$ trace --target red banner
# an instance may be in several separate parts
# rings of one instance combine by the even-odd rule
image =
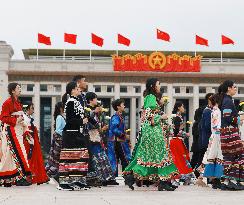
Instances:
[[[174,53],[170,55],[166,56],[163,53],[159,52],[154,52],[148,56],[143,54],[139,53],[133,56],[129,54],[122,56],[113,55],[112,57],[113,61],[113,65],[114,71],[135,71],[166,72],[200,72],[201,64],[201,60],[202,56],[190,57],[192,56],[186,55],[182,56],[182,57]]]

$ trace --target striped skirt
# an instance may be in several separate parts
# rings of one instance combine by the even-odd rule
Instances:
[[[244,181],[244,147],[243,142],[240,138],[240,135],[238,130],[234,132],[230,130],[229,131],[221,132],[221,147],[223,155],[224,175],[225,178],[235,179],[239,181]]]
[[[88,162],[89,156],[87,148],[75,148],[71,149],[62,149],[60,154],[59,171],[59,183],[62,184],[69,184],[75,182],[79,182],[84,183],[84,178],[86,177],[88,170]]]
[[[49,177],[52,177],[58,174],[59,164],[61,148],[62,148],[62,136],[54,132],[52,141],[51,148],[49,154],[48,161],[45,168],[47,173]]]

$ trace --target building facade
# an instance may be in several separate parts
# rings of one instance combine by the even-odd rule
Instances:
[[[170,98],[169,103],[167,106],[167,113],[171,113],[174,104],[176,100],[182,100],[187,110],[186,115],[187,120],[193,121],[195,110],[204,103],[204,96],[209,92],[216,92],[220,83],[227,79],[235,81],[238,87],[238,93],[235,97],[236,103],[241,100],[244,100],[244,53],[223,53],[223,60],[220,59],[220,53],[211,52],[199,53],[203,56],[201,64],[201,71],[196,73],[175,73],[153,72],[118,72],[113,70],[113,65],[111,55],[117,51],[93,51],[91,59],[89,50],[74,50],[66,51],[66,57],[63,56],[63,50],[43,49],[38,51],[38,60],[36,49],[30,49],[22,50],[26,59],[20,60],[11,59],[14,53],[12,47],[2,40],[0,43],[0,106],[8,96],[7,89],[8,82],[17,82],[21,84],[22,88],[22,102],[33,101],[35,108],[35,123],[40,129],[41,142],[44,147],[45,151],[48,151],[53,130],[53,113],[56,102],[61,101],[61,96],[65,93],[66,83],[71,80],[74,75],[81,74],[85,76],[89,84],[87,90],[95,92],[102,101],[105,107],[110,109],[109,115],[112,115],[111,100],[119,98],[125,98],[126,110],[125,119],[127,127],[131,129],[131,135],[132,143],[134,143],[139,127],[139,113],[140,109],[143,104],[143,92],[145,88],[146,79],[150,77],[157,77],[161,82],[161,91]],[[121,51],[121,54],[130,53],[151,53],[148,51]],[[180,54],[185,54],[194,55],[194,52],[177,52]]]

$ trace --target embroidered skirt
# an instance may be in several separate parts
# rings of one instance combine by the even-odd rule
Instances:
[[[230,178],[235,179],[239,181],[244,181],[244,147],[243,142],[240,138],[240,135],[238,129],[237,131],[233,131],[229,130],[230,131],[221,132],[221,147],[223,155],[224,175],[225,178]]]
[[[51,177],[57,175],[58,173],[59,166],[60,154],[62,146],[62,136],[55,132],[54,132],[50,150],[47,164],[46,165],[46,170],[49,177]]]

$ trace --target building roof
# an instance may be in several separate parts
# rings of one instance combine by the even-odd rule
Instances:
[[[63,49],[38,49],[38,55],[41,56],[63,56]],[[90,56],[90,50],[67,49],[66,51],[65,49],[65,55],[68,56]],[[116,54],[116,50],[92,50],[92,56],[109,57],[112,55]],[[244,59],[244,52],[223,52],[222,55],[223,58],[229,58]],[[155,51],[149,50],[148,51],[142,50],[119,50],[119,55],[131,54],[132,55],[139,53],[146,54],[150,54]],[[197,52],[197,54],[203,56],[203,58],[220,58],[220,52]],[[192,56],[196,55],[194,51],[160,51],[167,55],[170,54],[175,53],[182,56],[184,55],[188,55]],[[25,59],[30,59],[30,56],[36,56],[37,54],[37,49],[22,49]]]

